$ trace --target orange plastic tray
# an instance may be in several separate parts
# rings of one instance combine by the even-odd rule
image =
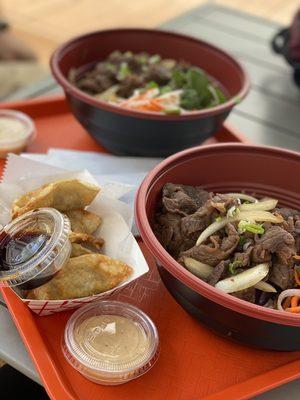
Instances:
[[[97,385],[85,379],[65,361],[60,346],[65,324],[73,311],[56,314],[51,316],[39,317],[32,313],[17,297],[10,289],[2,289],[2,293],[19,331],[40,375],[46,389],[51,398],[57,400],[133,400],[137,399],[152,400],[194,400],[198,399],[213,400],[225,400],[246,399],[292,380],[300,377],[300,352],[282,353],[252,349],[232,343],[213,334],[190,317],[173,299],[164,287],[158,275],[153,258],[142,243],[140,244],[150,267],[149,273],[126,288],[115,297],[121,300],[135,304],[149,314],[158,327],[161,341],[161,355],[158,362],[150,372],[138,379],[121,386],[109,387]],[[61,147],[84,150],[104,151],[85,132],[70,114],[63,98],[52,98],[12,104],[4,106],[25,111],[34,118],[37,126],[38,134],[36,142],[30,147],[30,151],[42,152],[49,147]],[[209,142],[244,141],[243,137],[234,132],[231,128],[225,127]]]

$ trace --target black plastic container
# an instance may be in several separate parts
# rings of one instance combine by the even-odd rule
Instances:
[[[225,52],[199,40],[174,33],[156,30],[134,29],[117,29],[105,31],[99,31],[76,38],[64,44],[56,50],[51,59],[51,68],[54,76],[65,92],[73,114],[94,139],[114,154],[122,155],[163,157],[174,153],[180,150],[200,144],[219,129],[233,107],[242,100],[249,90],[249,80],[242,66]],[[71,84],[68,80],[68,75],[71,68],[84,69],[106,58],[110,53],[117,49],[123,51],[141,52],[146,51],[152,54],[158,54],[166,58],[183,59],[193,65],[199,66],[221,85],[228,96],[228,101],[218,106],[182,115],[166,115],[162,113],[137,111],[121,108],[95,98],[83,92]]]
[[[136,199],[136,217],[137,225],[143,240],[155,258],[162,279],[166,287],[179,304],[202,323],[222,336],[253,346],[269,349],[287,351],[300,350],[300,315],[266,308],[237,298],[221,291],[209,285],[191,273],[181,265],[164,249],[155,236],[152,229],[154,215],[161,196],[161,189],[166,182],[180,183],[190,185],[202,185],[205,189],[215,192],[238,192],[244,190],[279,199],[280,206],[300,209],[300,192],[298,180],[294,178],[300,173],[300,154],[292,151],[268,147],[237,144],[224,144],[198,147],[180,152],[164,160],[149,173],[139,188]]]

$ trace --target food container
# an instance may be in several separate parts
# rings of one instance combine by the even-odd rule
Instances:
[[[53,208],[40,208],[20,216],[4,227],[0,234],[0,281],[2,285],[15,286],[22,290],[28,290],[41,286],[52,278],[55,273],[59,271],[68,260],[70,256],[71,248],[71,244],[69,240],[70,222],[68,218]]]
[[[241,65],[227,53],[203,41],[187,36],[165,31],[145,29],[115,29],[90,33],[71,40],[59,47],[52,56],[51,63],[52,74],[64,90],[74,116],[94,139],[114,154],[135,156],[164,157],[183,149],[200,144],[206,139],[216,133],[234,106],[244,98],[249,89],[249,78]],[[110,104],[95,98],[83,92],[70,83],[68,79],[69,71],[73,68],[83,70],[93,67],[96,63],[104,59],[113,51],[118,50],[123,51],[141,52],[145,51],[151,54],[158,54],[165,58],[172,58],[176,60],[183,60],[201,68],[220,84],[229,98],[226,102],[218,106],[188,113],[183,115],[166,115],[162,113],[134,111]]]
[[[85,377],[94,382],[104,385],[118,385],[139,377],[150,370],[157,360],[159,355],[159,341],[157,329],[151,319],[143,312],[132,305],[116,301],[102,301],[82,307],[73,314],[67,323],[62,343],[63,352],[68,362]]]
[[[206,326],[225,337],[252,345],[275,350],[293,350],[300,349],[300,315],[270,309],[247,302],[217,290],[192,274],[172,258],[156,238],[152,230],[152,223],[163,185],[168,182],[179,183],[190,185],[201,185],[205,189],[216,192],[239,192],[243,190],[264,196],[273,197],[279,200],[280,206],[286,206],[300,210],[300,191],[297,177],[300,173],[300,154],[295,152],[271,147],[253,146],[238,144],[226,144],[198,147],[181,152],[163,161],[151,171],[140,186],[136,199],[136,221],[143,240],[156,259],[157,265],[164,284],[179,304]]]
[[[14,153],[18,154],[25,150],[28,144],[34,139],[36,131],[35,126],[33,121],[30,117],[23,113],[18,111],[12,110],[0,110],[0,158],[5,158],[8,153]]]

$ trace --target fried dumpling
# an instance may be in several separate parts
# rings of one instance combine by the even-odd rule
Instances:
[[[89,254],[78,257],[71,258],[65,266],[47,283],[26,293],[28,299],[51,300],[59,300],[85,297],[108,291],[121,283],[125,280],[133,273],[133,268],[122,262],[101,254]]]
[[[74,210],[66,211],[65,213],[68,217],[70,219],[72,231],[76,233],[85,233],[91,235],[97,230],[101,223],[101,217],[95,214],[85,210],[79,209]]]
[[[92,246],[99,250],[103,245],[104,244],[104,240],[101,238],[95,238],[94,236],[79,232],[70,232],[69,237],[70,242],[73,243],[84,244]]]
[[[70,257],[72,258],[82,256],[80,255],[93,254],[93,252],[89,249],[86,247],[80,244],[76,243],[72,243],[71,253]]]
[[[69,180],[62,180],[46,184],[35,190],[27,193],[22,196],[13,203],[12,210],[12,217],[14,218],[27,212],[42,207],[52,207],[60,211],[65,211],[83,208],[91,203],[99,192],[100,188],[92,184],[75,179],[71,179]]]

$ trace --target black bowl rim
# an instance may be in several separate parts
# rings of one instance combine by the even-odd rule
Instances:
[[[196,38],[166,30],[134,28],[119,28],[117,29],[99,30],[75,37],[64,43],[57,48],[52,55],[50,61],[50,67],[53,75],[57,81],[63,88],[67,92],[71,95],[93,106],[115,113],[122,115],[129,116],[141,119],[149,119],[170,121],[175,120],[190,120],[204,118],[228,112],[246,96],[250,88],[250,82],[249,75],[241,64],[234,58],[226,52],[206,42]],[[192,111],[187,114],[179,115],[167,115],[160,113],[149,111],[145,112],[126,109],[120,107],[116,105],[112,105],[103,101],[96,99],[80,90],[71,84],[62,73],[59,66],[59,62],[62,56],[67,52],[70,47],[74,47],[78,43],[92,36],[96,36],[111,33],[118,33],[121,35],[129,32],[138,34],[141,33],[146,33],[154,35],[163,35],[191,41],[208,48],[230,61],[240,72],[242,82],[242,86],[238,94],[231,98],[223,104],[207,109],[196,111]]]
[[[240,299],[225,293],[211,286],[195,276],[183,267],[165,250],[156,237],[149,222],[145,208],[149,191],[156,180],[160,176],[171,167],[183,160],[198,155],[200,150],[203,155],[215,152],[221,155],[223,151],[229,150],[238,152],[245,151],[254,152],[262,154],[271,154],[276,157],[285,157],[300,162],[300,154],[294,151],[268,146],[263,146],[235,143],[225,144],[219,144],[199,146],[179,152],[165,159],[150,171],[141,184],[137,192],[135,200],[135,217],[138,229],[144,242],[154,257],[176,278],[181,282],[196,292],[212,301],[217,303],[236,312],[245,314],[251,317],[279,324],[295,326],[300,326],[300,315],[277,310],[269,309]]]

